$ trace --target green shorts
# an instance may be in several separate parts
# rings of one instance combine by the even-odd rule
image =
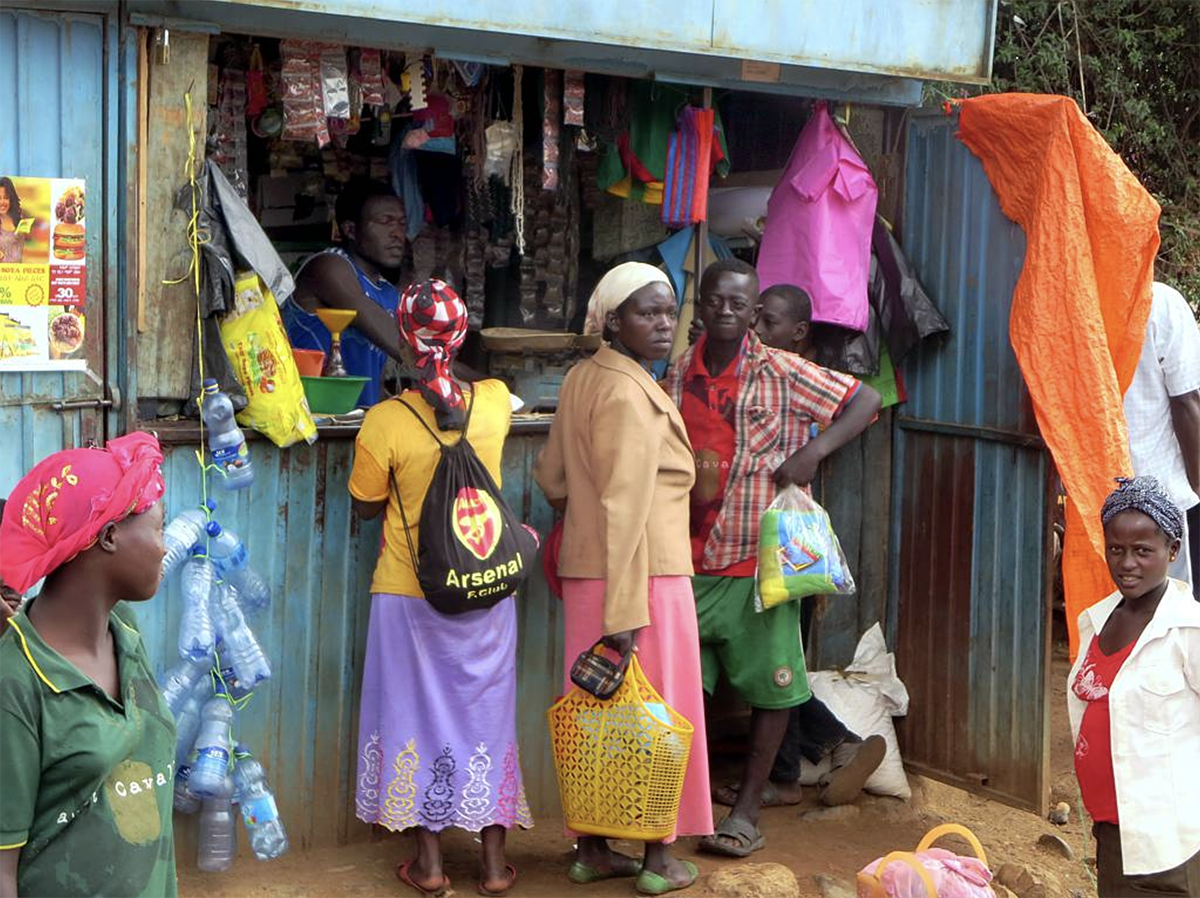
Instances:
[[[722,671],[743,700],[752,707],[767,709],[791,708],[804,703],[811,697],[800,636],[798,602],[787,602],[760,613],[754,607],[755,578],[696,575],[692,580],[699,627],[704,691],[712,695]]]

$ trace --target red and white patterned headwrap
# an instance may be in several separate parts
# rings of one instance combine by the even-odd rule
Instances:
[[[397,316],[400,334],[416,354],[416,371],[423,397],[436,409],[440,410],[439,421],[445,427],[461,427],[464,405],[462,390],[450,374],[451,360],[466,338],[468,317],[466,307],[455,291],[440,279],[429,279],[409,286],[401,296]]]

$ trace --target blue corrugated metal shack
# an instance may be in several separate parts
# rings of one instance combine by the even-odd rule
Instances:
[[[0,150],[0,174],[87,178],[89,195],[87,372],[0,374],[0,494],[44,454],[139,427],[157,431],[166,446],[169,509],[193,505],[199,494],[195,426],[165,419],[186,400],[196,311],[187,285],[164,284],[187,270],[186,246],[171,204],[187,152],[183,94],[207,81],[209,40],[220,34],[308,38],[502,65],[516,63],[854,104],[850,129],[881,186],[881,213],[894,222],[927,287],[951,322],[951,339],[925,346],[904,364],[910,399],[825,466],[818,489],[836,524],[860,586],[859,596],[822,602],[810,646],[810,667],[847,663],[860,633],[884,619],[914,700],[904,739],[908,759],[921,769],[1032,807],[1044,801],[1044,702],[1017,690],[1045,669],[1046,618],[1041,565],[1046,465],[1007,338],[1007,310],[1023,254],[1020,232],[1001,215],[978,163],[952,137],[952,120],[908,116],[921,99],[922,78],[982,82],[990,75],[995,0],[843,0],[832,17],[823,3],[762,2],[750,16],[737,0],[633,0],[620,8],[592,2],[511,4],[502,0],[474,0],[449,7],[433,0],[286,0],[143,0],[87,4],[17,1],[0,10],[0,120],[8,130]],[[323,426],[316,444],[281,450],[261,439],[252,443],[256,478],[250,490],[222,499],[220,517],[241,534],[276,598],[258,629],[275,671],[241,716],[239,732],[265,762],[295,845],[311,847],[365,836],[353,813],[357,697],[379,525],[354,519],[346,490],[356,428]],[[554,814],[558,803],[543,714],[559,688],[562,666],[558,606],[539,577],[520,599],[520,727],[527,788],[535,813]],[[504,494],[525,519],[544,532],[552,516],[529,475],[547,425],[544,420],[517,423],[504,459]],[[174,656],[181,603],[173,585],[138,613],[152,655],[165,668]],[[802,122],[776,121],[794,139]]]

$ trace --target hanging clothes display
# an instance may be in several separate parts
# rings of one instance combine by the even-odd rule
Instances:
[[[878,194],[877,187],[864,161],[833,121],[824,102],[818,102],[798,140],[783,174],[768,202],[768,216],[757,264],[762,289],[777,284],[792,284],[805,290],[812,297],[813,321],[830,323],[860,331],[868,324],[867,286],[869,271],[871,240]]]
[[[678,128],[669,137],[664,186],[662,219],[669,227],[680,227],[691,225],[707,219],[710,174],[726,159],[717,136],[716,111],[688,106],[680,114]]]
[[[679,110],[689,100],[685,92],[650,81],[637,81],[630,86],[627,99],[629,122],[628,131],[619,134],[614,142],[607,145],[597,173],[597,181],[600,188],[619,197],[638,200],[654,205],[662,205],[669,141],[675,129]],[[719,147],[721,158],[717,171],[723,175],[728,171],[728,152],[718,119],[715,124],[717,129],[715,146]]]

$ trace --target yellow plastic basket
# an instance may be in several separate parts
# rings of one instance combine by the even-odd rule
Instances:
[[[653,842],[670,837],[675,829],[694,728],[688,720],[669,707],[645,677],[635,655],[631,659],[622,684],[611,698],[603,701],[576,687],[546,711],[566,826],[582,834]]]

